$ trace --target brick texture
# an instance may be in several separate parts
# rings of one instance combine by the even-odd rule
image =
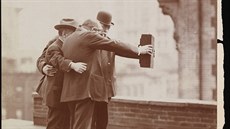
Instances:
[[[211,100],[214,98],[215,94],[213,94],[213,92],[216,88],[216,81],[217,73],[216,69],[217,61],[216,62],[217,56],[217,51],[216,49],[217,45],[216,41],[217,37],[216,38],[217,32],[216,34],[217,27],[216,18],[217,14],[216,9],[216,5],[217,1],[213,0],[202,0],[204,1],[200,1],[201,7],[201,12],[200,12],[202,17],[200,23],[201,21],[201,33],[202,31],[201,40],[201,76],[200,74],[201,78],[202,95],[201,99],[204,100]]]
[[[217,111],[216,104],[208,103],[203,103],[202,101],[196,102],[167,102],[147,101],[131,100],[113,99],[109,104],[109,122],[108,129],[167,129],[216,129],[216,125]],[[38,96],[34,96],[34,111],[33,115],[35,125],[46,125],[46,119],[47,107],[41,103],[42,99]]]
[[[42,100],[43,100],[42,97],[40,97],[35,91],[33,94],[33,101],[34,99],[33,106],[33,119],[34,125],[41,125],[45,126],[46,124],[46,116],[48,111],[48,107],[45,105],[44,104]]]
[[[181,129],[216,129],[216,105],[210,104],[185,103],[169,102],[151,102],[123,100],[113,100],[109,105],[109,127],[116,129],[115,127],[121,127],[125,129]]]

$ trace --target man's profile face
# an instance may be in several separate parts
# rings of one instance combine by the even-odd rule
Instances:
[[[72,34],[75,30],[67,28],[63,29],[63,35],[70,36],[68,35]]]
[[[110,29],[110,25],[106,25],[102,23],[100,23],[100,24],[102,28],[103,32],[108,33],[109,29]]]

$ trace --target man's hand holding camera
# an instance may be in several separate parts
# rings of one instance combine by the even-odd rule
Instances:
[[[153,57],[155,55],[155,51],[153,50],[153,46],[151,45],[146,45],[142,46],[139,46],[138,49],[138,55],[145,54],[147,54],[152,55],[153,53]]]

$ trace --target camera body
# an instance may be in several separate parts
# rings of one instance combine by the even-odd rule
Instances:
[[[140,55],[140,57],[139,61],[140,67],[151,68],[153,68],[154,63],[154,59],[152,58],[154,58],[154,54],[150,55],[146,55],[148,54],[144,55]],[[154,37],[150,34],[142,34],[140,40],[140,46],[147,45],[151,44],[153,47],[153,51],[154,49]]]

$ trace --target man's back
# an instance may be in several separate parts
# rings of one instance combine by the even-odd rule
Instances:
[[[73,62],[82,62],[87,63],[87,69],[84,73],[80,74],[73,71],[67,72],[69,73],[64,73],[64,85],[62,94],[61,101],[67,101],[80,100],[91,97],[93,100],[102,101],[107,101],[106,91],[104,83],[104,78],[102,73],[101,68],[102,67],[99,59],[98,58],[98,52],[97,50],[90,47],[88,43],[89,39],[88,38],[90,37],[88,32],[84,31],[79,31],[74,33],[66,40],[66,42],[62,48],[65,57],[69,59],[73,60]]]
[[[88,49],[90,48],[86,46],[86,41],[87,43],[88,39],[86,39],[84,35],[86,35],[86,32],[84,31],[77,31],[75,32],[66,39],[65,44],[64,44],[62,49],[66,58],[73,60],[74,62],[79,61],[86,62],[88,58],[92,56],[91,53],[92,50]],[[90,54],[86,54],[88,53],[90,52]],[[80,48],[82,49],[79,49]]]
[[[74,62],[78,61],[83,62],[87,64],[87,69],[84,73],[80,74],[76,73],[72,71],[64,74],[64,83],[61,100],[63,102],[78,100],[81,100],[86,98],[90,98],[97,101],[108,101],[108,89],[106,86],[106,82],[104,77],[102,68],[105,67],[101,62],[100,58],[98,56],[98,50],[105,50],[115,52],[116,54],[132,58],[138,58],[137,52],[138,54],[137,47],[132,46],[119,41],[112,40],[102,36],[99,33],[82,30],[83,31],[76,31],[71,35],[67,38],[62,48],[65,57],[74,61]]]

